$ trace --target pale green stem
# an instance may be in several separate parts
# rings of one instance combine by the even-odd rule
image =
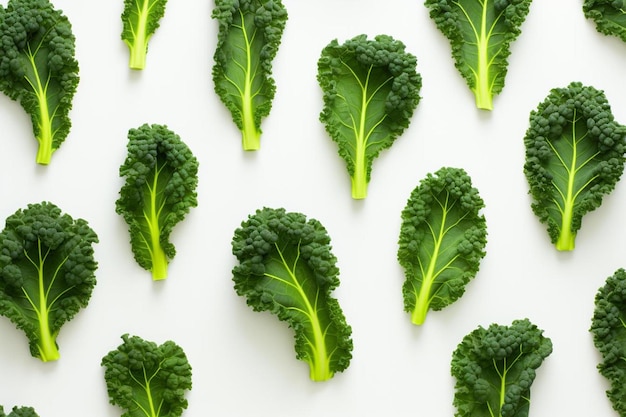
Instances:
[[[260,139],[261,131],[256,126],[254,117],[252,85],[252,62],[251,41],[245,28],[245,19],[242,13],[242,30],[246,47],[246,63],[244,89],[242,99],[242,121],[243,125],[242,132],[242,145],[244,150],[248,151],[252,151],[260,149]]]
[[[40,355],[40,359],[44,362],[59,360],[60,355],[56,344],[55,337],[51,334],[50,329],[48,305],[48,298],[46,292],[44,278],[44,262],[40,252],[40,259],[38,271],[39,289],[39,308],[38,317],[40,337],[38,345]]]
[[[130,53],[129,68],[137,70],[141,70],[145,68],[146,63],[147,47],[149,38],[147,35],[147,18],[149,14],[149,1],[145,0],[143,4],[142,9],[138,14],[138,26],[136,32],[134,32],[134,38],[132,44],[129,44]]]
[[[483,5],[481,29],[477,47],[478,47],[478,61],[475,90],[476,106],[480,109],[489,110],[493,110],[493,100],[489,76],[488,42],[489,35],[487,32],[486,24],[487,18],[487,1],[483,1]]]

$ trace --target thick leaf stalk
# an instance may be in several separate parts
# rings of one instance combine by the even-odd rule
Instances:
[[[140,22],[144,24],[139,27],[134,39],[133,39],[132,43],[128,44],[129,50],[129,68],[136,70],[141,70],[145,68],[146,64],[147,53],[148,39],[145,32],[145,22]]]
[[[60,355],[56,341],[57,334],[52,333],[50,325],[50,309],[54,303],[49,298],[46,290],[47,286],[44,273],[44,260],[40,255],[40,260],[38,268],[39,274],[38,280],[39,296],[39,304],[35,310],[38,321],[39,338],[37,344],[37,348],[39,352],[39,358],[44,362],[59,360]]]
[[[46,98],[43,99],[39,104],[41,111],[40,118],[38,124],[38,133],[36,136],[38,143],[38,150],[36,156],[36,163],[42,165],[47,165],[51,162],[51,158],[53,153],[53,141],[52,122],[48,111]]]
[[[121,38],[129,49],[129,68],[136,70],[141,70],[145,69],[149,42],[152,37],[160,25],[160,20],[164,17],[167,0],[124,0],[124,8],[121,18],[123,25]]]
[[[260,149],[260,141],[261,135],[260,122],[255,121],[255,110],[253,104],[254,98],[254,94],[252,90],[252,85],[253,81],[250,77],[251,72],[251,68],[247,68],[246,72],[247,76],[244,85],[244,90],[241,101],[242,103],[242,110],[241,114],[242,120],[242,146],[244,151],[255,151]],[[248,59],[246,64],[250,65],[250,59]]]
[[[489,40],[491,35],[487,29],[487,7],[488,1],[486,0],[481,4],[483,4],[481,20],[480,33],[477,40],[477,65],[475,79],[475,86],[473,90],[475,96],[477,108],[485,110],[493,110],[493,99],[494,93],[492,89],[494,84],[490,71]]]

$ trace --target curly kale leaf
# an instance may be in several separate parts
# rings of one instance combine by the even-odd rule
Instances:
[[[167,341],[160,345],[137,336],[130,336],[126,334],[122,336],[123,343],[102,358],[101,364],[105,369],[104,377],[110,402],[126,410],[122,417],[179,417],[188,406],[188,402],[185,396],[186,392],[192,388],[192,369],[182,348],[172,341]]]
[[[269,115],[276,89],[272,73],[272,64],[279,47],[288,16],[285,8],[280,0],[216,0],[212,16],[219,23],[218,41],[214,56],[214,64],[212,72],[215,91],[232,115],[233,120],[242,133],[242,145],[244,150],[256,150],[260,148],[261,125],[262,119]]]
[[[256,311],[270,311],[295,330],[295,347],[297,358],[309,364],[311,379],[317,381],[329,380],[336,372],[344,371],[349,365],[352,350],[351,329],[346,322],[338,301],[330,295],[339,284],[335,255],[331,254],[330,239],[325,228],[316,219],[307,219],[302,213],[289,213],[282,209],[263,208],[252,215],[235,231],[232,243],[233,253],[240,263],[233,268],[233,279],[237,294],[246,298],[248,305]]]
[[[12,410],[7,416],[4,412],[3,406],[0,405],[0,417],[39,417],[38,415],[32,407],[17,407],[16,405]]]
[[[324,104],[320,118],[332,140],[336,142],[339,148],[339,155],[345,160],[351,180],[352,198],[363,199],[367,194],[367,186],[370,181],[373,161],[382,150],[389,148],[409,125],[410,119],[420,100],[419,92],[422,84],[421,75],[416,72],[417,61],[415,56],[405,51],[405,44],[386,35],[376,36],[373,40],[367,39],[366,35],[360,35],[340,44],[335,39],[324,48],[318,61],[318,82],[324,94],[323,98]]]
[[[120,176],[125,177],[125,183],[120,191],[120,196],[116,203],[116,212],[122,215],[128,225],[132,250],[136,261],[142,268],[151,271],[154,280],[166,279],[169,260],[174,258],[176,251],[174,245],[168,240],[175,225],[184,220],[191,208],[197,206],[198,161],[180,137],[163,125],[152,125],[144,124],[138,128],[130,129],[128,133],[127,156],[120,168]]]
[[[529,11],[531,0],[426,0],[425,4],[438,29],[450,40],[455,65],[474,94],[478,109],[492,110],[493,106],[493,98],[502,91],[505,81],[511,44],[521,34],[521,27]]]
[[[598,371],[610,382],[610,387],[607,391],[607,395],[614,409],[622,416],[626,415],[626,364],[624,360],[626,352],[626,271],[621,267],[613,275],[608,277],[605,283],[598,291],[595,297],[595,306],[590,331],[593,337],[594,345],[601,354],[602,360],[598,365]]]
[[[0,314],[10,319],[17,327],[25,332],[29,340],[31,354],[45,362],[58,360],[59,354],[56,338],[63,324],[73,318],[81,308],[86,307],[96,282],[94,273],[98,265],[94,258],[93,244],[98,242],[97,236],[84,219],[75,220],[51,203],[44,202],[39,204],[31,204],[25,209],[19,210],[6,219],[6,226],[0,234]]]
[[[11,99],[19,102],[25,111],[31,118],[34,134],[39,144],[36,162],[45,165],[49,164],[53,153],[59,148],[69,134],[71,123],[69,115],[79,80],[78,73],[79,67],[75,57],[75,40],[69,20],[47,0],[10,0],[0,16],[0,90]]]
[[[601,206],[603,197],[614,189],[624,170],[626,127],[615,121],[609,104],[603,92],[574,81],[565,88],[554,88],[545,100],[530,115],[529,126],[524,139],[526,150],[525,172],[533,199],[532,209],[542,223],[547,224],[550,238],[558,250],[567,251],[574,249],[576,234],[581,227],[583,215]]]
[[[529,417],[531,386],[536,376],[536,371],[552,352],[552,341],[543,335],[543,331],[526,319],[516,320],[509,326],[493,324],[486,329],[480,326],[465,337],[453,353],[451,364],[451,375],[456,378],[455,393],[453,402],[457,409],[455,417],[494,417]]]
[[[399,242],[398,259],[404,270],[406,278],[403,288],[405,310],[411,313],[412,322],[417,325],[423,324],[429,309],[440,310],[455,301],[463,295],[466,285],[478,272],[480,262],[485,255],[485,248],[487,231],[485,217],[479,212],[485,205],[477,190],[472,186],[471,179],[464,170],[457,168],[442,168],[433,175],[429,174],[413,191],[403,211]]]
[[[124,0],[124,8],[121,18],[123,25],[121,38],[128,47],[130,52],[129,65],[131,69],[141,70],[145,68],[149,41],[152,36],[160,26],[160,20],[164,17],[167,0]]]
[[[583,10],[585,17],[594,21],[598,32],[608,36],[615,36],[626,42],[626,0],[585,0],[583,4]]]

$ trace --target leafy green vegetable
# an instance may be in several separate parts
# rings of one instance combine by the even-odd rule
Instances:
[[[32,121],[33,132],[39,144],[36,160],[38,164],[46,165],[50,163],[53,152],[59,148],[69,134],[71,123],[69,115],[79,80],[78,73],[79,67],[75,57],[75,40],[69,20],[47,0],[9,0],[5,10],[0,4],[0,90],[11,99],[19,102]]]
[[[601,354],[602,360],[598,365],[598,370],[610,383],[610,387],[607,391],[607,395],[614,409],[622,416],[626,415],[626,364],[624,360],[626,353],[626,304],[626,270],[620,268],[611,276],[607,278],[605,283],[598,291],[595,297],[595,306],[590,329],[595,346]]]
[[[2,406],[0,406],[0,417],[39,417],[38,415],[32,407],[13,407],[12,412],[6,415]]]
[[[526,319],[512,321],[511,326],[492,324],[487,329],[480,327],[466,335],[453,353],[451,364],[451,374],[456,378],[454,402],[457,410],[454,417],[528,417],[530,405],[530,390],[536,376],[536,371],[552,352],[552,341],[543,335],[543,331]]]
[[[576,235],[581,226],[583,216],[601,205],[602,199],[614,189],[624,170],[626,127],[615,121],[609,104],[603,92],[577,82],[573,82],[566,87],[553,89],[545,100],[530,115],[529,127],[525,136],[526,158],[524,169],[533,199],[532,209],[542,223],[547,224],[550,238],[558,250],[567,251],[574,249]]]
[[[601,33],[608,36],[615,36],[626,42],[626,0],[584,0],[583,6],[583,10],[585,17],[594,21],[596,25],[596,29]]]
[[[280,0],[215,0],[215,7],[211,16],[219,23],[218,41],[214,56],[214,64],[212,72],[215,91],[221,100],[231,113],[234,122],[242,133],[242,145],[244,150],[256,150],[260,149],[261,123],[263,118],[269,115],[276,89],[275,83],[272,77],[272,64],[279,48],[288,16],[285,8]]]
[[[56,338],[63,324],[72,319],[80,309],[86,307],[96,282],[94,273],[98,266],[93,256],[93,244],[98,242],[97,236],[84,219],[75,220],[52,203],[42,202],[19,210],[7,218],[5,228],[0,234],[0,315],[6,316],[20,329],[24,331],[29,340],[31,354],[45,362],[58,360],[59,354]]]
[[[126,179],[116,203],[116,212],[121,215],[129,226],[130,242],[135,259],[142,268],[151,271],[154,280],[166,279],[169,261],[174,258],[176,251],[174,245],[168,240],[175,225],[182,221],[192,208],[197,206],[198,161],[180,137],[163,125],[152,125],[144,124],[138,128],[130,129],[128,133],[127,156],[120,168],[120,176]]]
[[[419,92],[422,84],[421,76],[416,71],[417,60],[415,56],[405,51],[405,44],[386,35],[378,35],[372,40],[368,40],[366,35],[359,35],[341,44],[334,40],[324,48],[318,61],[318,81],[323,93],[324,106],[320,118],[332,140],[339,146],[339,155],[345,160],[351,179],[352,198],[363,199],[367,194],[367,186],[370,181],[372,162],[382,150],[390,147],[398,136],[409,126],[410,119],[420,100]]]
[[[160,20],[164,17],[167,0],[124,0],[124,8],[121,18],[123,25],[123,29],[121,34],[121,38],[128,47],[130,52],[129,67],[132,69],[141,70],[145,68],[149,42],[152,36],[160,26]]]
[[[425,5],[429,10],[430,16],[438,28],[450,41],[455,65],[474,94],[478,109],[492,110],[494,97],[502,91],[506,77],[511,44],[521,34],[521,27],[529,11],[531,0],[425,0]]]
[[[180,417],[188,406],[188,402],[185,396],[186,392],[192,388],[192,369],[182,348],[172,341],[167,341],[160,345],[137,336],[130,336],[126,334],[122,336],[123,343],[103,357],[101,364],[105,369],[104,377],[110,402],[126,410],[122,417]]]
[[[302,360],[309,364],[311,379],[315,381],[329,380],[336,372],[344,371],[350,363],[352,346],[351,332],[338,302],[330,293],[339,285],[338,272],[335,256],[331,253],[330,238],[325,228],[316,219],[307,219],[302,213],[289,213],[282,209],[263,208],[252,215],[236,230],[232,241],[233,253],[240,263],[233,268],[233,279],[237,294],[246,298],[249,306],[256,311],[270,311],[295,330],[295,347],[297,359]]]
[[[466,285],[476,275],[485,252],[487,230],[485,217],[479,212],[485,205],[477,190],[472,186],[471,179],[465,171],[459,168],[443,167],[433,175],[429,173],[413,191],[403,211],[399,242],[398,259],[405,272],[406,278],[403,288],[403,294],[405,310],[411,313],[412,322],[417,325],[423,324],[429,309],[440,310],[455,301],[463,295]]]

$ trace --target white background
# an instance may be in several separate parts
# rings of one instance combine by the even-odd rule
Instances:
[[[31,203],[49,200],[71,215],[86,219],[99,235],[97,284],[88,307],[64,326],[58,338],[61,358],[52,364],[30,357],[26,337],[5,318],[0,319],[0,403],[7,411],[15,405],[32,405],[42,417],[118,417],[123,410],[109,404],[100,359],[121,343],[121,334],[135,334],[158,343],[171,339],[185,349],[194,372],[186,416],[375,416],[390,411],[396,415],[453,416],[453,379],[450,375],[450,355],[465,334],[478,327],[528,317],[553,340],[554,351],[539,370],[532,391],[531,416],[616,416],[604,394],[608,385],[595,369],[599,360],[589,330],[595,292],[618,267],[625,267],[626,183],[622,182],[597,211],[586,215],[573,253],[558,253],[532,212],[524,170],[523,138],[530,113],[552,89],[577,80],[605,91],[617,120],[626,124],[625,43],[596,33],[594,24],[583,17],[581,0],[534,0],[520,36],[513,44],[506,84],[491,113],[476,109],[473,96],[454,67],[448,42],[429,19],[427,10],[420,0],[284,0],[290,16],[274,66],[277,91],[271,115],[264,120],[261,150],[255,153],[242,152],[239,132],[213,90],[211,70],[218,25],[211,19],[212,1],[170,0],[160,28],[151,40],[145,71],[128,70],[128,50],[120,39],[122,0],[101,2],[55,0],[73,24],[81,79],[74,101],[71,133],[46,168],[35,164],[36,145],[29,119],[18,104],[0,95],[0,220]],[[232,289],[232,233],[247,216],[263,206],[282,207],[318,219],[328,229],[341,273],[336,295],[353,330],[354,351],[350,368],[325,383],[310,382],[306,363],[295,360],[292,330],[268,313],[254,313]],[[341,41],[363,33],[371,37],[384,33],[403,41],[418,60],[418,70],[423,78],[422,99],[406,132],[375,161],[367,200],[351,200],[349,174],[318,119],[323,100],[316,79],[318,54],[334,37]],[[401,287],[404,277],[396,257],[401,212],[411,191],[425,175],[444,166],[464,167],[486,203],[488,243],[480,271],[459,301],[441,312],[430,312],[423,327],[413,326],[403,308]],[[117,172],[126,155],[127,130],[145,123],[165,124],[180,135],[200,161],[199,204],[171,235],[178,252],[170,266],[168,280],[156,283],[133,260],[125,224],[113,207],[123,181]]]

